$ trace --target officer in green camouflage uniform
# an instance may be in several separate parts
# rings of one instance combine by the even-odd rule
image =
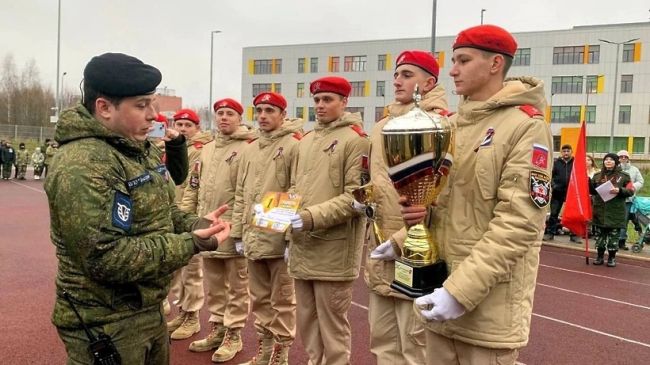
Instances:
[[[93,364],[93,358],[88,349],[90,342],[73,311],[72,303],[95,337],[102,333],[109,335],[124,364],[169,364],[169,341],[160,303],[168,292],[171,274],[186,264],[192,256],[201,251],[212,250],[229,235],[230,225],[218,218],[228,207],[223,206],[200,219],[194,215],[181,213],[173,203],[173,184],[160,160],[160,150],[145,140],[156,115],[153,105],[155,89],[162,79],[159,70],[125,54],[108,53],[94,58],[85,67],[83,104],[61,113],[54,137],[61,146],[59,153],[50,162],[52,168],[45,185],[51,215],[51,238],[56,248],[58,267],[56,282],[56,299],[52,319],[68,354],[67,364]],[[64,293],[68,293],[69,301],[65,299]]]
[[[24,180],[27,167],[30,161],[30,155],[26,148],[25,143],[19,143],[19,149],[16,154],[16,160],[17,178],[20,180]]]

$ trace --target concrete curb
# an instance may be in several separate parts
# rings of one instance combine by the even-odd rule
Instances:
[[[543,241],[543,245],[546,245],[551,247],[562,248],[568,249],[576,251],[584,252],[584,241],[581,245],[573,244],[569,245],[569,244],[556,243],[548,241]],[[628,251],[619,250],[617,253],[617,257],[622,257],[628,259],[637,260],[646,262],[650,262],[650,257],[640,256],[641,255],[627,253]],[[596,250],[592,248],[588,248],[590,253],[596,253]]]

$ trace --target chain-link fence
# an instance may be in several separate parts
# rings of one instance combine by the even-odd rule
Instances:
[[[42,142],[47,138],[53,139],[55,128],[53,127],[30,126],[26,125],[0,125],[0,139],[7,139],[11,141],[26,140],[32,140]]]

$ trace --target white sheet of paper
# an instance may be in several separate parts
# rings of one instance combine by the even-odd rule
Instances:
[[[613,183],[612,185],[611,181],[607,181],[607,182],[597,187],[596,190],[605,203],[606,202],[612,199],[617,195],[612,193],[609,191],[614,188]]]

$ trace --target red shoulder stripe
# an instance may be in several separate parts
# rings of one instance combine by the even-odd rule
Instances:
[[[367,137],[367,135],[361,126],[357,125],[352,125],[351,127],[359,136],[363,137]]]
[[[303,136],[300,132],[296,132],[293,134],[293,138],[297,140],[301,140]]]
[[[202,149],[202,148],[204,144],[201,142],[198,141],[194,143],[193,146],[197,149]]]
[[[520,105],[518,108],[525,113],[531,118],[537,116],[543,116],[543,113],[536,108],[532,105]]]

